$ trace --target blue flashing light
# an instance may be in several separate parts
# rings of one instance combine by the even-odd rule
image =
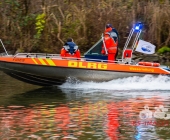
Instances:
[[[138,31],[142,29],[142,23],[139,23],[135,24],[134,28],[136,32],[137,31]]]
[[[140,29],[139,26],[135,26],[135,30],[139,30]]]

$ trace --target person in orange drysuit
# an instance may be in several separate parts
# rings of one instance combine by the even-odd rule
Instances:
[[[116,59],[118,52],[118,47],[117,49],[118,45],[119,39],[117,30],[111,27],[113,26],[111,24],[107,24],[106,27],[104,34],[103,40],[103,44],[101,53],[104,55],[108,55],[108,62],[112,62],[117,60]]]
[[[71,57],[80,58],[80,52],[77,45],[74,43],[72,38],[68,38],[67,41],[61,50],[60,55],[62,57]]]

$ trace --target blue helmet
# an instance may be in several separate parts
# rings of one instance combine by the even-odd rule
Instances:
[[[112,29],[112,25],[110,24],[106,24],[106,29],[111,27]]]

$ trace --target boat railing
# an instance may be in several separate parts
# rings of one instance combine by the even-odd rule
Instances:
[[[132,61],[128,63],[123,63],[125,62],[121,60],[123,59],[118,59],[115,61],[98,59],[84,58],[82,55],[81,58],[67,57],[61,57],[60,54],[56,54],[40,53],[16,53],[18,54],[14,55],[15,59],[17,57],[18,59],[18,57],[22,58],[20,57],[35,58],[46,58],[55,59],[59,59],[74,60],[79,60],[83,61],[96,62],[112,63],[125,64],[134,64],[134,62]]]
[[[42,57],[40,58],[57,58],[61,56],[58,54],[54,54],[40,53],[18,53],[13,57],[27,57],[38,58]]]
[[[6,56],[8,54],[4,53],[0,53],[0,56]]]
[[[134,60],[129,61],[125,61],[121,59],[117,59],[116,61],[109,60],[95,59],[86,58],[85,60],[88,61],[95,62],[93,61],[98,62],[112,63],[125,64],[129,64],[133,65],[136,64]]]

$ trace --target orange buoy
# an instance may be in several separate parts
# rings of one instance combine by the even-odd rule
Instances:
[[[159,67],[161,65],[158,63],[146,62],[139,62],[138,65],[148,66]]]

